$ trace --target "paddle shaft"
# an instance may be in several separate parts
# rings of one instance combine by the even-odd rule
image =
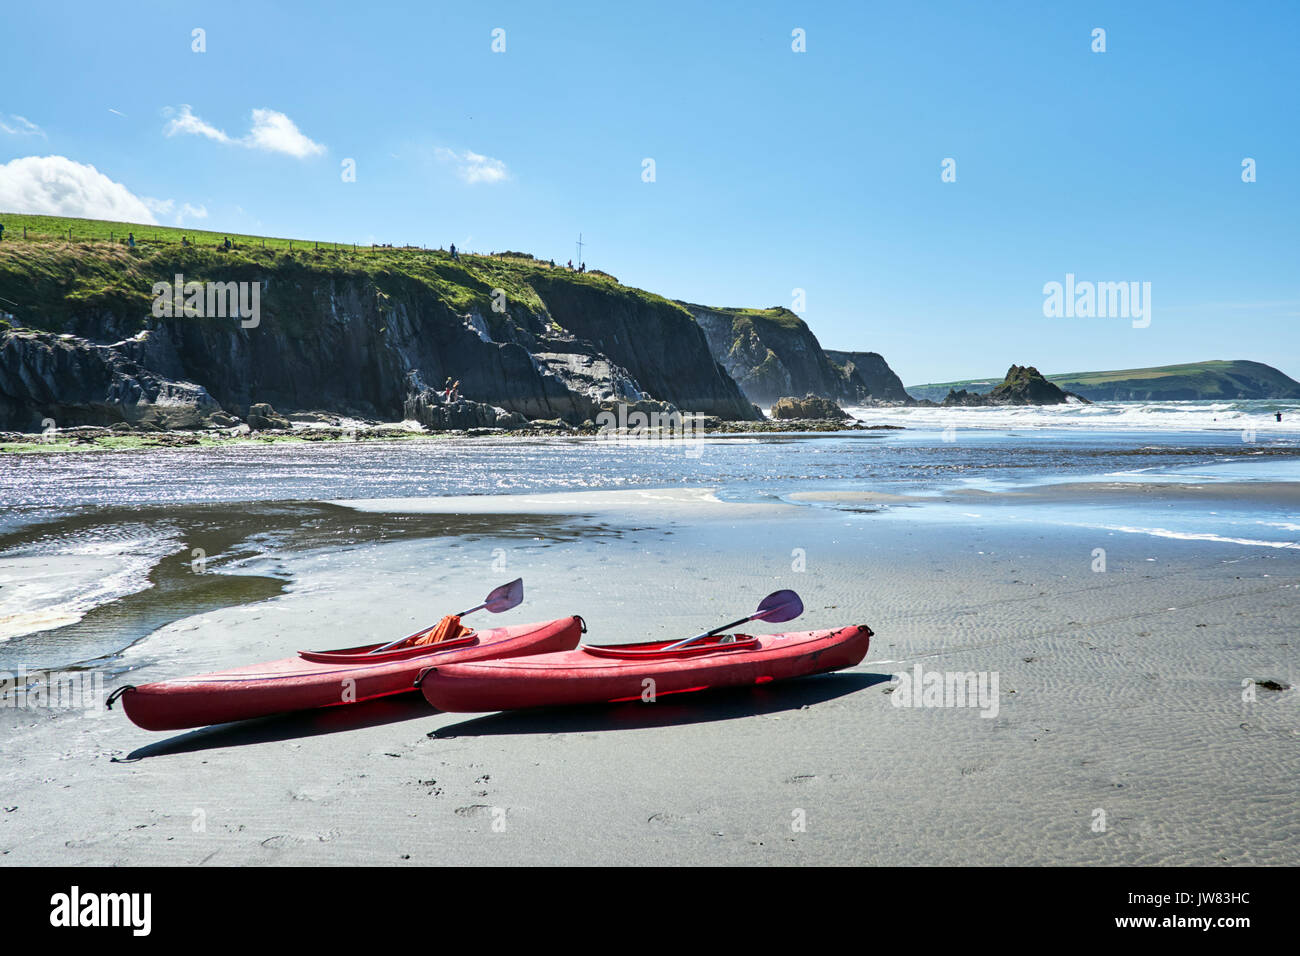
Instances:
[[[717,634],[722,631],[750,622],[761,616],[763,612],[759,612],[700,634],[677,642],[661,649],[661,651],[666,651],[676,649]]]

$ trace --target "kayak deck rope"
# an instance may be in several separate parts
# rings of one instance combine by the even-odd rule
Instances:
[[[118,688],[112,692],[106,700],[106,708],[111,710],[113,702],[129,690],[135,690],[136,686],[128,684]]]

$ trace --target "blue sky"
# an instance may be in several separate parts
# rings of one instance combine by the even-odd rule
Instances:
[[[135,197],[151,199],[157,219],[202,228],[312,238],[522,250],[567,261],[582,231],[589,265],[666,296],[715,305],[791,306],[794,288],[806,290],[805,317],[825,347],[881,351],[907,383],[1002,373],[1012,361],[1058,372],[1228,358],[1265,360],[1300,378],[1300,56],[1300,4],[1115,3],[539,4],[146,2],[10,5],[5,14],[5,83],[0,89],[0,161],[52,155],[93,167]],[[1151,282],[1152,324],[1137,330],[1124,318],[1044,318],[1042,286],[1069,273],[1081,280]],[[206,30],[207,53],[191,52],[192,28]],[[806,30],[807,53],[791,51],[792,29]],[[1241,182],[1244,157],[1256,160],[1257,182]],[[941,161],[956,160],[956,182],[941,182]],[[341,181],[340,163],[355,158],[356,182]],[[505,53],[492,53],[492,29],[505,29]],[[1096,27],[1106,29],[1106,53],[1091,52]],[[656,181],[642,182],[643,159],[655,160]]]

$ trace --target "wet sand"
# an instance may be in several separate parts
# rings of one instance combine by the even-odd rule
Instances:
[[[419,696],[172,735],[139,731],[121,714],[0,709],[0,757],[7,773],[0,824],[0,862],[16,864],[495,864],[499,863],[1290,864],[1300,863],[1300,718],[1296,692],[1242,684],[1254,680],[1296,687],[1300,557],[1295,551],[1004,521],[993,508],[982,518],[911,520],[928,506],[875,513],[850,500],[725,504],[704,490],[365,502],[354,514],[446,512],[498,515],[471,535],[405,536],[296,550],[279,556],[290,586],[270,599],[184,617],[132,646],[123,659],[131,684],[408,632],[494,583],[522,573],[529,589],[525,606],[498,618],[504,624],[581,612],[596,644],[685,635],[740,615],[770,589],[796,587],[807,605],[800,628],[865,622],[877,632],[866,661],[850,671],[758,688],[612,707],[481,716],[437,714]],[[997,673],[996,717],[971,707],[899,707],[896,672]],[[1096,548],[1106,549],[1106,571],[1094,570]]]

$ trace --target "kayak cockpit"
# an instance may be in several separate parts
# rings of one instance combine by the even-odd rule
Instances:
[[[318,663],[376,663],[402,660],[474,645],[480,641],[476,632],[463,637],[434,644],[400,647],[378,653],[370,653],[383,645],[377,644],[367,645],[353,648],[319,651],[298,651],[299,656],[305,660]]]
[[[667,660],[698,656],[703,654],[741,650],[753,650],[760,646],[759,638],[751,635],[736,634],[719,636],[708,641],[690,644],[671,650],[666,650],[677,641],[660,641],[634,644],[597,646],[581,645],[580,650],[593,656],[607,658],[630,660]]]

